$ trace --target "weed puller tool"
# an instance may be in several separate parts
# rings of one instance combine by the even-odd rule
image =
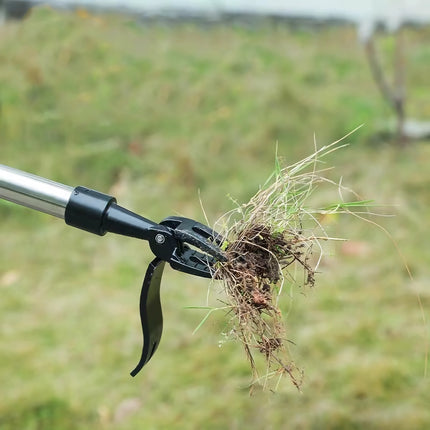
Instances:
[[[160,298],[160,285],[165,263],[168,262],[173,269],[193,275],[209,278],[213,275],[215,262],[226,260],[220,248],[223,239],[209,227],[187,218],[172,216],[166,218],[158,224],[117,205],[115,198],[97,191],[80,186],[74,188],[45,179],[4,165],[0,165],[0,198],[64,219],[66,224],[101,236],[109,232],[135,238],[147,240],[155,257],[147,269],[140,296],[140,313],[143,335],[143,346],[140,361],[130,375],[135,376],[150,359],[158,347],[161,338],[163,322]]]

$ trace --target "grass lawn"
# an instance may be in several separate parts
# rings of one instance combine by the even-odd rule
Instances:
[[[379,130],[392,115],[376,89],[353,28],[291,29],[267,24],[255,27],[176,25],[139,25],[126,18],[36,10],[24,21],[8,23],[0,29],[0,162],[73,186],[84,185],[115,195],[120,204],[156,221],[175,213],[205,222],[198,193],[211,223],[233,206],[228,196],[243,202],[250,198],[274,168],[275,147],[289,165],[314,152],[314,133],[319,147],[338,139],[360,124],[365,125],[346,140],[351,146],[334,153],[326,163],[337,168],[328,174],[381,205],[374,211],[395,216],[374,218],[392,237],[376,226],[353,218],[332,217],[322,220],[329,233],[351,241],[330,246],[314,289],[289,288],[287,326],[292,355],[305,374],[302,394],[285,379],[276,394],[257,391],[248,395],[249,367],[239,344],[220,343],[227,318],[217,312],[192,336],[205,312],[184,307],[205,305],[209,282],[166,269],[162,290],[165,325],[162,343],[153,359],[134,380],[128,374],[140,357],[141,339],[138,303],[141,282],[151,254],[146,243],[111,235],[102,238],[67,227],[60,220],[0,201],[0,226],[2,257],[0,261],[0,430],[69,429],[357,429],[425,429],[430,427],[430,395],[427,365],[430,294],[429,288],[430,143],[419,141],[400,151]],[[430,59],[429,28],[406,31],[408,115],[421,119],[429,118],[428,73]],[[388,36],[377,41],[389,68],[394,41]],[[313,196],[314,203],[331,203],[339,198],[322,189]],[[214,301],[223,297],[213,284],[211,296]]]

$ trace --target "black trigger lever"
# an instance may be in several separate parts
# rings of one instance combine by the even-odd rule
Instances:
[[[160,297],[160,290],[161,280],[165,264],[163,260],[156,258],[149,264],[143,283],[140,298],[140,314],[143,336],[143,344],[141,358],[135,369],[131,371],[131,376],[135,376],[152,357],[159,345],[162,333],[163,325],[163,321]]]

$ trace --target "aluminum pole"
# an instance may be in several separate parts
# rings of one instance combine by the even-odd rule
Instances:
[[[68,203],[74,188],[25,172],[0,164],[0,198],[58,217],[64,219],[65,209]]]

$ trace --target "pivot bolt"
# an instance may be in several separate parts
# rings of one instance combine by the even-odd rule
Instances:
[[[162,244],[165,242],[165,236],[163,234],[159,233],[155,235],[155,241],[156,243],[161,245]]]

